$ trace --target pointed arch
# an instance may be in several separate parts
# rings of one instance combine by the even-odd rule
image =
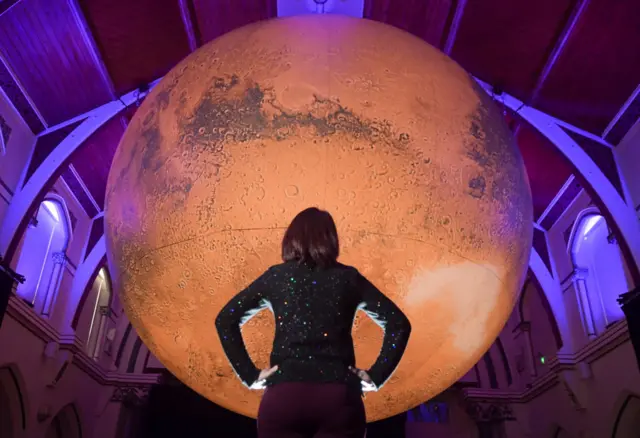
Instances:
[[[73,238],[73,227],[70,213],[67,205],[65,199],[56,193],[51,192],[44,196],[43,202],[48,201],[56,203],[56,204],[60,211],[60,218],[61,222],[64,226],[67,236],[63,250],[66,251],[69,244]]]
[[[0,367],[0,435],[10,437],[17,436],[26,430],[28,414],[28,403],[26,386],[18,367],[14,364],[9,364]]]
[[[601,215],[600,210],[595,207],[588,207],[577,214],[572,226],[568,241],[566,250],[569,257],[571,261],[573,267],[576,268],[574,250],[576,242],[577,235],[579,234],[583,220],[590,216]]]
[[[580,212],[577,216],[572,227],[566,249],[574,269],[574,273],[581,295],[581,301],[580,312],[587,325],[589,334],[594,336],[605,331],[608,326],[625,317],[617,301],[620,295],[634,288],[633,281],[628,275],[628,262],[616,239],[612,237],[611,229],[608,221],[597,208],[589,207]]]
[[[69,403],[62,408],[52,419],[47,429],[46,437],[65,438],[83,438],[82,425],[77,407],[74,403]]]
[[[624,390],[618,397],[613,406],[613,423],[611,429],[611,438],[636,438],[637,434],[640,429],[640,395]]]

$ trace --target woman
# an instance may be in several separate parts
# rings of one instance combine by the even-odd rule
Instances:
[[[258,415],[258,437],[263,438],[363,438],[366,426],[365,411],[361,396],[363,391],[378,391],[395,370],[406,348],[411,328],[408,320],[398,307],[354,268],[338,263],[339,243],[335,224],[329,212],[310,207],[298,214],[287,229],[282,242],[282,263],[270,268],[224,307],[216,319],[216,325],[223,348],[234,370],[245,385],[253,389],[268,388],[261,402]],[[269,307],[275,315],[276,329],[271,358],[271,368],[260,370],[252,362],[243,342],[240,327],[259,311]],[[385,331],[383,344],[379,357],[369,370],[355,369],[355,357],[351,329],[358,308],[367,313]]]

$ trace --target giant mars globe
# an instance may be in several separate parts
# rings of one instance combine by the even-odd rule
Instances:
[[[255,416],[262,393],[244,388],[222,352],[213,319],[226,302],[279,259],[281,239],[289,222],[300,210],[314,205],[333,213],[341,239],[341,262],[353,265],[396,302],[411,320],[413,329],[407,351],[394,375],[381,391],[365,398],[369,422],[391,416],[424,402],[462,377],[492,344],[510,314],[527,266],[532,234],[531,196],[522,161],[498,109],[461,67],[434,48],[406,32],[375,22],[335,16],[303,16],[256,23],[229,33],[195,51],[165,76],[142,103],[121,141],[110,172],[107,191],[106,222],[109,266],[129,318],[147,347],[178,378],[214,403],[248,416]],[[243,326],[243,338],[252,357],[259,367],[267,367],[275,327],[272,314],[265,310]],[[381,350],[382,331],[367,317],[359,314],[353,329],[358,367],[368,368]]]

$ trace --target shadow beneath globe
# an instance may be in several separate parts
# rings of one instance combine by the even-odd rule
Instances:
[[[156,385],[151,389],[147,404],[143,410],[139,430],[131,436],[143,438],[173,438],[178,437],[201,438],[235,438],[239,437],[248,438],[257,437],[255,420],[235,413],[219,406],[200,395],[171,375],[164,375],[161,384]]]

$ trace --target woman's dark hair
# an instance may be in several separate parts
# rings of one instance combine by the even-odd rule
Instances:
[[[296,261],[300,264],[304,263],[323,268],[328,267],[336,263],[339,253],[339,241],[336,226],[332,216],[327,212],[313,207],[301,211],[293,220],[286,231],[282,243],[282,259],[286,262]]]

